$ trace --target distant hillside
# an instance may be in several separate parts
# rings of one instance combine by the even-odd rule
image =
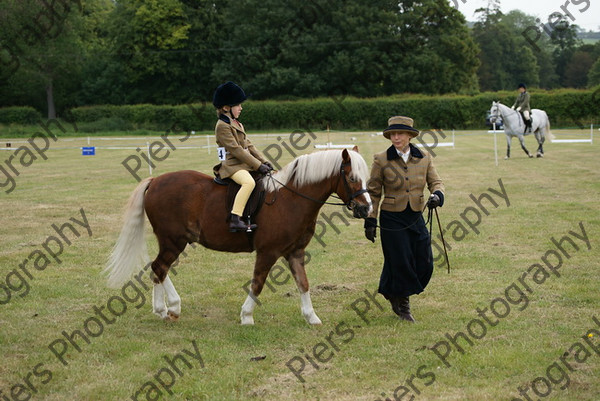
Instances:
[[[585,31],[582,30],[578,31],[578,38],[582,40],[584,44],[593,44],[600,40],[600,32],[589,31]],[[466,23],[467,27],[471,29],[474,27],[475,23],[474,21],[467,21]]]
[[[594,32],[590,31],[586,32],[581,31],[579,32],[578,33],[578,38],[579,38],[586,44],[593,44],[600,40],[600,32]]]

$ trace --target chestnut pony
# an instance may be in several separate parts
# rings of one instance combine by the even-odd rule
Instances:
[[[334,192],[357,218],[365,218],[372,207],[366,188],[369,168],[358,152],[345,150],[322,151],[298,157],[280,171],[264,178],[265,201],[255,221],[258,227],[254,233],[230,232],[226,223],[227,211],[224,207],[227,187],[215,184],[212,177],[199,172],[186,170],[168,173],[141,181],[130,197],[126,210],[124,225],[106,268],[109,286],[119,288],[144,266],[148,265],[149,259],[144,236],[144,210],[158,240],[159,251],[151,266],[153,273],[153,312],[164,319],[177,320],[181,311],[180,299],[168,275],[170,267],[184,250],[187,244],[198,243],[209,249],[228,252],[257,252],[250,292],[241,309],[241,324],[254,324],[253,311],[271,267],[282,256],[286,259],[300,292],[302,314],[309,324],[322,324],[313,309],[304,265],[305,249],[313,236],[319,211]]]

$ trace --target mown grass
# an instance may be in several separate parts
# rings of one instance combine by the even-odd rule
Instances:
[[[312,257],[307,267],[315,310],[325,324],[310,328],[300,315],[298,294],[292,280],[262,293],[253,328],[239,325],[239,311],[246,294],[242,287],[251,277],[255,255],[218,253],[200,248],[191,249],[182,257],[173,281],[182,299],[182,316],[178,323],[168,324],[151,315],[151,291],[144,291],[145,299],[129,304],[127,311],[88,344],[80,338],[76,340],[81,352],[69,345],[65,367],[47,348],[66,331],[83,330],[83,323],[119,291],[107,289],[101,271],[120,230],[122,210],[136,182],[120,163],[136,150],[97,150],[97,155],[84,157],[76,147],[86,145],[86,140],[53,142],[45,160],[39,159],[20,169],[14,192],[0,194],[1,217],[0,284],[5,284],[6,276],[54,233],[51,224],[61,225],[73,217],[81,221],[80,209],[84,209],[93,235],[78,226],[80,237],[67,233],[73,244],[65,247],[59,264],[53,260],[43,271],[31,270],[30,293],[22,298],[17,294],[2,309],[0,320],[0,388],[6,396],[38,366],[29,379],[36,390],[31,399],[58,400],[99,400],[128,399],[166,365],[163,355],[171,358],[197,344],[204,366],[189,358],[192,368],[180,365],[183,376],[177,375],[172,396],[163,391],[161,399],[188,400],[371,400],[400,398],[403,384],[417,400],[508,400],[519,396],[517,388],[547,374],[546,370],[593,326],[600,302],[598,247],[600,177],[597,144],[547,144],[545,159],[527,159],[513,140],[513,159],[494,165],[493,136],[479,132],[458,132],[455,148],[435,148],[435,162],[447,190],[446,204],[439,212],[444,228],[474,204],[469,195],[479,195],[503,183],[511,203],[489,207],[475,233],[471,229],[459,242],[447,231],[452,272],[448,275],[440,263],[425,293],[411,298],[416,325],[399,322],[381,295],[376,298],[384,310],[372,303],[365,323],[350,305],[376,289],[382,264],[380,243],[372,244],[363,237],[362,221],[335,219],[339,234],[330,226],[322,236],[325,248],[313,239],[308,249]],[[511,305],[511,312],[471,346],[461,339],[462,354],[454,347],[446,365],[431,351],[435,344],[467,328],[478,315],[477,308],[485,308],[545,254],[569,230],[580,232],[578,223],[583,222],[592,250],[583,244],[563,261],[559,277],[552,275],[542,284],[532,285],[527,304]],[[584,363],[573,363],[568,379],[553,385],[546,400],[595,400],[600,392],[600,355],[591,351]],[[154,175],[180,169],[210,170],[217,157],[205,149],[179,149],[157,165]],[[319,133],[318,143],[357,143],[366,161],[389,145],[383,137],[350,133]],[[328,337],[338,346],[323,354],[331,359],[315,368],[307,360],[301,383],[286,366],[287,361],[310,352]],[[255,137],[258,148],[288,140],[288,133],[276,137]],[[557,138],[578,137],[584,133],[554,131]],[[149,226],[147,235],[151,256],[157,249]],[[145,140],[134,138],[115,145],[145,144]],[[328,205],[321,210],[328,216],[341,209]],[[499,154],[504,155],[505,140],[498,136]],[[284,150],[281,165],[293,158]],[[533,138],[526,138],[527,145],[534,151]],[[3,150],[0,162],[13,152]],[[139,175],[148,176],[145,163]],[[600,335],[592,338],[597,347]]]

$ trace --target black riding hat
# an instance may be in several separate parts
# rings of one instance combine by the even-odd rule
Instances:
[[[527,89],[525,84],[524,83],[521,83],[518,85],[518,89],[521,88]]]
[[[221,108],[224,106],[234,106],[242,103],[248,98],[242,88],[236,84],[230,81],[225,83],[218,86],[214,93],[213,98],[213,104],[216,109]]]

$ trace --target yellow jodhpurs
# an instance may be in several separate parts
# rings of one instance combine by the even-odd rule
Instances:
[[[241,186],[235,198],[232,210],[232,214],[242,216],[244,209],[249,198],[255,186],[255,182],[251,175],[248,171],[244,170],[239,170],[230,177],[234,181]]]

